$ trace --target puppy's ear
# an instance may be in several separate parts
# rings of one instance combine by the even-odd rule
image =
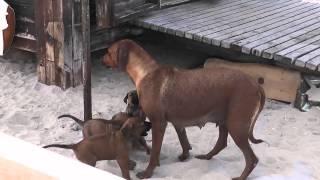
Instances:
[[[118,66],[119,70],[124,71],[128,62],[128,54],[129,54],[128,50],[128,46],[124,44],[120,44],[118,47],[117,52],[117,56],[118,60],[117,58]]]
[[[123,100],[125,104],[126,103],[127,105],[128,95],[129,93],[127,93]]]
[[[133,102],[132,103],[136,105],[139,105],[139,100],[138,96],[137,91],[133,91],[132,93],[133,97],[132,100]]]
[[[132,130],[132,123],[130,121],[126,121],[122,126],[120,130],[124,135],[129,135],[129,131]]]

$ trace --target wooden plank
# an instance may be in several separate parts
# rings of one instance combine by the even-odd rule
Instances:
[[[201,25],[205,26],[205,23],[213,19],[221,23],[221,22],[225,22],[233,18],[227,17],[230,16],[235,17],[239,16],[242,12],[242,9],[239,8],[239,6],[242,6],[246,8],[246,10],[250,10],[254,7],[260,8],[265,4],[269,4],[262,1],[251,1],[245,2],[239,1],[238,4],[233,4],[233,6],[219,6],[208,9],[203,10],[192,13],[186,13],[186,15],[179,16],[179,17],[174,20],[170,19],[165,25],[162,20],[160,24],[156,23],[154,24],[161,25],[162,28],[171,30],[173,32],[176,30],[181,29],[180,33],[181,32],[185,31],[182,29],[190,26],[199,25],[201,22]]]
[[[186,5],[176,6],[172,7],[163,9],[157,10],[150,12],[144,16],[135,21],[137,22],[135,23],[139,23],[139,22],[143,23],[149,20],[153,20],[162,18],[163,17],[167,16],[187,10],[192,10],[192,8],[197,9],[195,8],[204,7],[205,5],[205,3],[201,3],[193,2],[192,3],[184,4]]]
[[[255,16],[251,16],[243,20],[234,22],[226,25],[216,27],[213,25],[207,27],[211,29],[199,32],[197,32],[194,39],[207,43],[211,44],[212,43],[212,39],[211,34],[218,32],[222,32],[225,30],[245,24],[251,22],[253,22],[259,19],[264,18],[265,18],[274,14],[276,14],[289,9],[297,7],[300,4],[293,3],[289,1],[288,3],[287,1],[283,4],[277,4],[272,7],[271,7],[268,9],[261,11],[261,13],[257,12],[256,11]]]
[[[114,16],[115,25],[126,22],[132,20],[141,15],[158,8],[158,5],[156,4],[150,3],[146,3],[140,6],[136,6],[116,14]]]
[[[254,47],[270,41],[290,34],[298,30],[305,28],[314,24],[318,22],[318,21],[315,17],[319,16],[320,12],[317,12],[313,14],[304,18],[298,20],[268,31],[262,32],[261,34],[255,35],[245,39],[232,43],[231,48],[238,50],[242,49],[241,50],[243,53],[250,54],[251,52],[252,47]]]
[[[26,39],[28,38],[22,38],[18,36],[15,36],[12,46],[13,47],[21,50],[28,51],[33,53],[37,53],[37,47],[36,43],[37,44],[36,40]]]
[[[317,69],[317,65],[319,64],[315,64],[314,61],[311,60],[315,58],[318,56],[320,56],[320,49],[317,49],[300,57],[296,59],[295,64],[296,66],[303,67],[307,67],[308,69],[315,70]]]
[[[113,11],[112,4],[112,0],[95,0],[96,14],[96,19],[97,27],[100,28],[109,28],[112,26],[113,22],[112,23],[113,17]]]
[[[84,119],[85,121],[91,119],[92,119],[92,105],[91,84],[91,66],[90,45],[90,15],[89,0],[82,0],[81,3],[81,17],[82,23],[81,21],[82,33],[82,39],[83,55],[82,59],[83,67],[83,76],[84,90],[83,94],[84,102]]]
[[[231,0],[227,0],[223,1],[203,1],[201,2],[197,1],[178,6],[176,6],[151,12],[147,14],[148,15],[140,19],[141,21],[146,22],[157,22],[159,21],[171,19],[173,17],[177,17],[178,15],[179,14],[187,12],[195,12],[200,10],[206,7],[210,8],[211,6],[218,5],[222,5],[220,4],[227,5],[225,4],[229,5],[233,3],[235,3]]]
[[[275,60],[284,63],[289,64],[293,63],[293,62],[297,56],[302,55],[306,51],[308,52],[318,48],[320,43],[320,35],[317,35],[307,40],[296,44],[290,47],[276,53],[274,57]],[[311,46],[308,46],[309,45]]]
[[[4,180],[21,180],[25,179],[40,180],[53,180],[57,179],[41,172],[34,170],[24,165],[22,165],[19,163],[9,160],[6,159],[2,157],[0,157],[0,167],[1,165],[0,172],[0,178]]]
[[[293,38],[289,40],[277,45],[264,50],[263,49],[262,57],[269,59],[273,59],[275,54],[275,53],[288,48],[296,44],[306,40],[320,33],[319,30],[319,23],[316,24],[300,30],[291,34],[289,35],[291,36],[286,36],[279,38],[280,43],[282,39],[284,39]],[[295,35],[300,35],[299,37]],[[269,43],[273,43],[272,41]],[[311,30],[314,29],[316,30]]]
[[[306,63],[306,67],[309,69],[316,70],[319,72],[320,72],[320,56],[317,56],[311,59]]]
[[[74,159],[67,157],[61,155],[42,148],[38,146],[8,135],[0,133],[0,180],[50,180],[55,179],[64,180],[87,179],[90,177],[89,179],[100,180],[112,179],[113,180],[123,180],[123,178],[85,164],[78,161]],[[117,174],[121,175],[120,170]]]
[[[213,38],[212,44],[219,46],[220,45],[225,48],[230,48],[232,42],[238,41],[257,34],[286,24],[291,21],[297,20],[310,15],[310,13],[314,12],[315,7],[309,4],[303,4],[296,9],[290,9],[258,20],[225,30],[224,32],[219,32],[209,35]]]
[[[83,7],[80,1],[74,1],[72,14],[73,12],[72,31],[72,37],[73,35],[72,42],[72,49],[73,55],[72,59],[73,63],[72,65],[73,73],[73,86],[77,85],[82,84],[83,80],[83,76],[82,74],[83,70],[82,65],[82,59],[86,57],[85,53],[87,53],[86,51],[86,47],[88,46],[90,47],[90,38],[86,40],[83,33],[88,33],[88,37],[90,34],[90,32],[84,32],[84,30],[81,24],[85,21],[82,16]],[[90,48],[89,49],[90,52]]]
[[[227,4],[219,5],[215,3],[215,0],[213,3],[209,4],[206,6],[195,9],[191,9],[191,10],[186,9],[183,11],[179,13],[174,14],[171,16],[164,17],[157,20],[147,21],[147,22],[151,24],[151,29],[156,30],[158,30],[157,27],[162,27],[165,25],[163,24],[168,24],[172,22],[175,23],[173,22],[181,21],[185,19],[189,19],[190,17],[197,16],[202,14],[206,14],[206,13],[231,7],[233,7],[233,5],[243,4],[243,2],[241,1],[237,1]],[[255,0],[249,0],[252,1],[257,1]]]
[[[63,58],[61,58],[59,64],[63,64],[64,77],[63,80],[63,88],[65,89],[69,87],[69,86],[73,86],[75,85],[74,81],[73,62],[73,37],[72,28],[73,24],[72,24],[74,1],[72,0],[63,0],[62,15],[63,13],[62,26],[62,35],[63,37],[61,41],[62,41],[61,49],[63,49]]]
[[[204,65],[204,68],[227,68],[237,70],[239,70],[248,75],[257,81],[263,79],[262,87],[265,89],[266,97],[287,102],[294,102],[296,97],[297,91],[300,85],[301,80],[301,76],[299,72],[285,69],[278,67],[253,63],[232,63],[221,59],[213,58],[209,58]]]
[[[208,15],[206,19],[201,19],[197,21],[195,20],[190,21],[190,22],[187,27],[183,28],[181,28],[181,31],[186,31],[185,36],[186,37],[192,39],[197,39],[201,41],[201,38],[197,38],[208,32],[212,33],[213,29],[224,27],[227,27],[232,28],[232,23],[241,22],[245,21],[249,18],[251,17],[255,17],[260,14],[267,12],[276,8],[278,4],[282,4],[282,6],[286,6],[282,3],[286,3],[288,1],[279,1],[275,3],[276,2],[270,1],[261,1],[257,4],[250,4],[248,3],[243,6],[234,7],[236,8],[235,12],[226,10],[225,13],[229,15],[227,16],[209,16]]]
[[[128,34],[128,29],[124,27],[117,27],[110,29],[106,29],[92,30],[91,33],[91,52],[92,52],[108,48],[110,45],[110,44],[119,39],[125,38]]]
[[[255,16],[254,12],[257,12],[269,7],[271,7],[270,2],[266,3],[266,1],[262,1],[254,2],[256,1],[252,1],[244,4],[239,5],[228,8],[215,11],[204,14],[199,16],[195,16],[190,19],[187,19],[184,23],[183,21],[169,25],[168,25],[170,29],[176,29],[179,31],[175,34],[182,37],[185,36],[185,31],[192,31],[192,30],[200,32],[201,31],[200,29],[208,27],[210,25],[215,24],[218,26],[223,26],[223,25],[238,21],[242,19],[246,19],[249,16]],[[239,8],[239,6],[241,7],[243,8]]]
[[[252,48],[252,54],[256,55],[257,56],[263,56],[265,53],[264,57],[270,59],[274,58],[273,57],[273,53],[271,54],[267,52],[264,51],[268,49],[270,49],[269,50],[275,47],[278,47],[274,49],[278,51],[280,50],[280,46],[284,49],[290,46],[303,41],[312,37],[316,34],[320,34],[319,23],[299,30],[292,33],[290,35],[281,37],[277,39],[272,40],[258,46]]]
[[[158,21],[161,19],[166,17],[168,18],[175,14],[188,11],[194,10],[198,10],[206,6],[207,3],[187,3],[189,4],[174,7],[163,9],[165,10],[162,10],[150,12],[144,17],[140,18],[139,19],[137,23],[141,22],[141,25],[146,28],[150,27],[153,21],[154,22]]]
[[[222,5],[212,6],[208,9],[206,8],[199,11],[193,12],[186,12],[185,14],[177,16],[176,18],[171,18],[171,19],[155,23],[156,25],[161,26],[160,31],[164,33],[166,29],[170,34],[174,34],[175,30],[185,27],[186,27],[194,21],[199,20],[199,19],[205,22],[207,17],[215,19],[215,16],[221,17],[235,13],[239,13],[239,7],[240,5],[245,6],[249,6],[252,4],[263,4],[263,2],[259,1],[250,1],[246,2],[240,1],[239,2],[235,1],[235,3],[231,5]]]
[[[53,37],[54,49],[54,58],[55,62],[54,62],[56,69],[55,80],[55,84],[59,86],[60,87],[65,87],[67,86],[63,76],[64,75],[63,71],[64,65],[63,60],[64,62],[63,55],[63,49],[60,47],[64,47],[62,46],[63,40],[63,22],[62,24],[63,18],[62,8],[63,4],[62,0],[54,0],[56,1],[52,1],[53,5],[53,21],[51,22],[53,25],[53,33],[51,36]]]
[[[36,48],[38,64],[38,73],[37,71],[38,77],[38,81],[45,83],[45,69],[44,52],[44,30],[43,25],[44,21],[42,12],[43,8],[43,2],[45,1],[39,0],[34,0],[35,8],[34,7],[35,19],[35,25],[37,30],[36,35],[37,40],[36,43]]]
[[[294,51],[288,54],[286,54],[284,59],[289,62],[290,61],[293,65],[293,63],[297,66],[301,67],[305,67],[306,63],[305,65],[306,62],[299,61],[297,64],[296,60],[297,58],[309,53],[315,50],[320,48],[320,42],[319,40],[315,42],[313,42],[310,44]],[[304,62],[304,66],[303,64]]]
[[[188,2],[192,1],[190,0],[160,0],[160,8],[164,8],[163,7],[176,5]]]

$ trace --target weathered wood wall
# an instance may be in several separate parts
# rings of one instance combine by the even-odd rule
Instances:
[[[34,5],[34,1],[32,0],[7,0],[6,2],[14,9],[16,17],[16,32],[13,46],[20,49],[33,52],[36,52],[36,31],[35,24]]]
[[[82,83],[82,68],[83,46],[81,24],[81,5],[79,0],[35,0],[35,11],[37,35],[37,54],[39,62],[38,69],[38,76],[40,82],[50,85],[56,85],[65,88],[72,86],[76,86]]]
[[[17,25],[15,38],[13,46],[20,49],[37,53],[37,57],[39,62],[38,69],[39,81],[48,85],[56,85],[65,89],[69,87],[74,87],[83,83],[83,66],[85,45],[89,44],[92,51],[100,50],[108,47],[114,41],[128,35],[129,30],[125,27],[121,26],[120,24],[133,18],[140,14],[157,7],[156,4],[149,3],[145,0],[93,0],[89,1],[90,15],[90,40],[83,39],[83,34],[81,12],[83,11],[81,4],[82,0],[7,0],[16,12]]]

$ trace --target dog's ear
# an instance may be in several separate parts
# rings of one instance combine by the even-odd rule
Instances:
[[[129,55],[128,46],[125,44],[120,44],[117,49],[117,58],[118,66],[119,70],[124,71],[128,62],[128,53]]]

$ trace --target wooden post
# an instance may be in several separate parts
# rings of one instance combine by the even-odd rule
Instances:
[[[84,87],[84,91],[83,96],[84,94],[84,120],[92,119],[92,106],[91,85],[91,68],[90,47],[90,15],[89,0],[82,0],[81,3],[82,10],[81,14],[82,20],[82,34],[83,40],[82,38],[83,48],[83,73]]]

